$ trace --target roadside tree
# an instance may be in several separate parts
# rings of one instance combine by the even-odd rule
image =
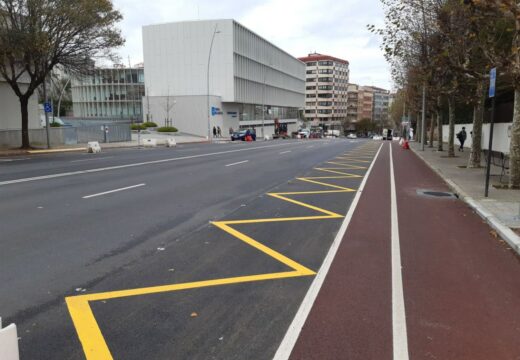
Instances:
[[[111,0],[29,0],[0,0],[0,75],[10,86],[19,99],[21,112],[22,148],[29,148],[28,115],[28,104],[31,97],[49,74],[58,65],[62,65],[71,74],[86,73],[91,66],[92,59],[103,57],[113,58],[112,49],[122,45],[124,41],[119,30],[114,25],[123,18],[120,12],[114,9]],[[20,85],[21,78],[27,85]]]

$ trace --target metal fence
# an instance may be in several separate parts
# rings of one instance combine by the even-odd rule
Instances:
[[[83,144],[90,141],[109,142],[118,142],[131,141],[131,135],[130,124],[113,123],[111,124],[102,124],[74,127],[69,127],[49,128],[50,146],[56,146]],[[0,148],[15,148],[21,146],[21,130],[0,130]],[[31,146],[38,147],[43,147],[47,145],[46,129],[29,129],[29,137]]]

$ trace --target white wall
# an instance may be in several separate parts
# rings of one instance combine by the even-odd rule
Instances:
[[[510,133],[509,131],[512,123],[494,123],[493,138],[493,150],[505,153],[509,153],[510,141]],[[457,146],[460,144],[456,138],[456,134],[461,131],[462,127],[464,126],[467,133],[467,138],[464,144],[464,148],[471,148],[472,142],[472,138],[470,133],[474,126],[471,124],[455,124],[455,138],[454,142]],[[489,141],[489,134],[490,124],[483,124],[482,135],[482,149],[488,149]],[[443,125],[443,141],[447,143],[449,132],[449,125]]]
[[[176,96],[170,98],[170,103],[176,102],[170,111],[170,117],[172,120],[172,125],[182,132],[205,137],[207,136],[207,124],[208,112],[206,111],[207,105],[207,96]],[[166,96],[149,96],[151,120],[159,125],[157,126],[164,126],[166,117]],[[222,131],[223,136],[227,136],[227,130],[231,124],[227,122],[224,122],[223,115],[210,115],[210,127],[212,131],[213,126],[220,126]],[[210,107],[219,107],[222,111],[222,106],[220,97],[210,96]],[[144,118],[146,119],[146,108],[144,104],[143,109]],[[237,123],[233,128],[238,128],[238,118]],[[146,98],[143,98],[143,103],[146,104]]]
[[[220,33],[216,34],[213,45],[210,67],[210,94],[221,97],[223,101],[233,101],[234,96],[233,81],[233,20],[211,20],[209,21],[191,21],[143,26],[143,47],[145,70],[145,82],[146,90],[150,96],[162,96],[173,95],[178,96],[207,94],[207,66],[210,44],[216,24]]]
[[[21,113],[20,104],[18,98],[14,93],[11,87],[7,83],[0,81],[0,130],[12,130],[21,129]],[[29,128],[32,129],[40,128],[38,109],[37,96],[33,95],[29,102]],[[24,85],[20,85],[23,91],[25,92]]]

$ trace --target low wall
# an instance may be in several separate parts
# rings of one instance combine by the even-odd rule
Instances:
[[[511,123],[498,123],[494,124],[493,137],[493,150],[505,153],[509,153],[510,143],[510,135]],[[467,138],[464,144],[464,148],[471,148],[472,140],[471,132],[473,128],[473,124],[455,124],[455,138],[454,142],[457,146],[459,143],[456,137],[456,134],[461,131],[462,127],[465,127]],[[489,139],[490,124],[483,124],[482,133],[482,149],[488,149]],[[448,142],[449,129],[449,125],[443,125],[443,142]]]
[[[68,145],[85,144],[90,141],[109,142],[114,142],[131,141],[131,132],[129,124],[108,124],[108,134],[104,130],[105,125],[96,125],[77,127],[69,127],[49,128],[49,137],[51,146],[59,146]],[[0,148],[16,148],[21,146],[21,130],[0,130]],[[47,144],[46,129],[29,129],[29,138],[31,146],[36,147],[45,147]]]

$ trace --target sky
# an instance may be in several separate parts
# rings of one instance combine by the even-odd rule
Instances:
[[[117,51],[126,65],[129,57],[132,66],[143,61],[141,29],[143,25],[178,21],[216,19],[234,19],[257,34],[296,57],[301,57],[313,52],[329,55],[348,60],[350,64],[350,82],[362,85],[371,85],[391,89],[390,71],[380,48],[380,38],[367,30],[367,24],[382,26],[384,19],[383,9],[380,0],[221,0],[217,1],[201,0],[113,0],[114,5],[123,15],[124,19],[119,25],[126,40],[125,45]]]

